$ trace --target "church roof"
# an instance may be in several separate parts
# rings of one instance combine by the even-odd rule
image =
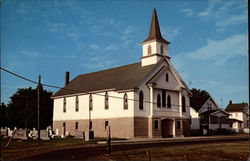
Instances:
[[[145,66],[142,67],[140,62],[132,64],[109,69],[95,72],[91,73],[83,74],[78,76],[71,81],[70,80],[69,84],[64,87],[66,89],[61,89],[52,96],[55,97],[59,97],[61,96],[75,94],[80,93],[84,93],[101,90],[112,89],[116,90],[117,91],[122,90],[135,89],[140,81],[142,81],[144,77],[148,76],[147,75],[157,64]]]
[[[168,44],[171,43],[166,40],[161,36],[161,32],[160,29],[157,15],[155,7],[153,13],[152,17],[152,21],[151,23],[150,32],[148,38],[142,42],[142,43],[153,40],[158,40],[164,43]]]

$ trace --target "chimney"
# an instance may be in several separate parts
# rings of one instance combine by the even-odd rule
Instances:
[[[229,100],[229,104],[232,104],[232,100]]]
[[[70,72],[68,71],[66,71],[65,74],[65,87],[69,82]]]

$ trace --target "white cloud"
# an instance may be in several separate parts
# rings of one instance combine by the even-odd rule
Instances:
[[[101,49],[97,44],[91,44],[90,43],[89,48],[94,49],[96,50]]]
[[[164,38],[165,38],[170,41],[173,41],[176,36],[179,35],[180,31],[179,32],[180,27],[176,27],[174,28],[169,26],[167,27],[163,27],[161,28],[161,32]]]
[[[20,53],[26,56],[35,57],[40,55],[40,53],[35,51],[31,51],[23,50],[21,51],[20,52]]]
[[[113,50],[117,50],[119,47],[115,44],[111,44],[107,46],[107,48],[106,46],[104,50],[107,51]]]
[[[193,10],[189,8],[186,8],[179,10],[184,13],[188,16],[190,16],[194,15]]]
[[[198,49],[193,52],[189,53],[186,54],[189,59],[198,60],[208,60],[210,59],[219,62],[226,61],[226,60],[235,56],[246,56],[247,54],[247,48],[248,40],[246,35],[242,35],[239,34],[235,35],[234,35],[223,40],[208,40],[208,43],[203,47]]]
[[[242,12],[242,13],[238,15],[234,15],[220,21],[217,21],[216,24],[217,26],[224,27],[231,26],[229,25],[241,24],[245,22],[247,22],[248,17],[247,16],[247,12]]]

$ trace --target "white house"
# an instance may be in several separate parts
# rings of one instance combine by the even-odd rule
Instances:
[[[244,103],[232,103],[231,99],[225,110],[226,111],[230,114],[229,118],[231,123],[230,122],[230,127],[236,131],[236,132],[240,132],[242,129],[245,132],[249,132],[249,109],[248,104],[243,102]]]
[[[210,131],[215,131],[220,128],[229,129],[229,119],[228,121],[229,114],[221,109],[214,99],[212,97],[208,97],[200,100],[199,101],[194,103],[191,97],[192,107],[190,108],[191,122],[191,130],[192,134],[200,134],[198,133],[206,134]]]
[[[66,86],[53,95],[54,104],[53,119],[53,130],[59,132],[59,134],[65,133],[64,129],[73,136],[76,130],[80,130],[85,131],[92,130],[97,137],[105,137],[107,125],[111,127],[111,133],[112,137],[132,138],[139,137],[153,138],[156,137],[172,137],[185,136],[189,135],[190,129],[190,104],[189,99],[191,93],[184,81],[174,68],[170,61],[170,57],[168,51],[168,46],[170,43],[161,36],[160,28],[156,11],[154,8],[149,35],[147,39],[142,42],[142,54],[141,61],[136,63],[109,69],[92,73],[82,74],[78,76],[68,83],[69,73],[66,74]]]

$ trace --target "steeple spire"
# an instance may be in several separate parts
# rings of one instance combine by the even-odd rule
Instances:
[[[148,38],[142,42],[142,43],[153,40],[158,40],[162,42],[163,43],[169,44],[171,42],[169,42],[162,37],[161,34],[160,28],[159,25],[158,19],[155,7],[153,11],[151,26],[150,28],[150,32]]]

